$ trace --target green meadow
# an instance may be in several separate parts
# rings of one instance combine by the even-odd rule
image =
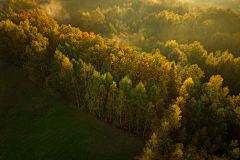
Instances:
[[[69,104],[62,97],[53,96],[41,87],[30,81],[24,72],[19,67],[3,63],[1,63],[0,70],[0,159],[14,159],[12,160],[22,159],[26,160],[31,159],[112,159],[134,159],[134,157],[141,154],[144,143],[143,141],[116,128],[107,124],[96,118],[89,115],[80,109]]]

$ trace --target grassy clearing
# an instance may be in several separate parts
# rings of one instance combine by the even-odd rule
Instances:
[[[137,138],[121,131],[104,123],[96,118],[90,116],[79,109],[69,106],[63,99],[54,97],[40,87],[29,81],[20,68],[12,65],[3,64],[0,68],[0,159],[57,159],[132,159],[141,153],[143,145],[143,142]]]

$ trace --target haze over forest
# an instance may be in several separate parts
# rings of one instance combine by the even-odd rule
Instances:
[[[197,5],[198,4],[208,7],[228,8],[230,8],[235,12],[239,13],[240,9],[240,2],[236,0],[174,0],[170,1],[158,0],[141,0],[142,2],[147,3],[163,4],[164,3],[173,3],[174,5],[183,4],[188,4],[192,5],[193,4]],[[90,12],[98,7],[100,7],[102,9],[106,9],[115,5],[117,5],[121,6],[125,3],[137,1],[138,0],[132,0],[134,1],[128,0],[93,0],[87,1],[83,0],[80,2],[77,1],[73,3],[74,5],[71,5],[71,8],[69,11],[72,12],[79,10],[89,11]],[[53,9],[58,8],[67,8],[63,6],[69,5],[68,4],[68,2],[67,1],[61,0],[53,0],[49,1],[43,0],[40,2],[46,2],[49,4],[50,2],[50,5],[45,5],[49,8]],[[71,4],[72,4],[72,2],[69,2]]]
[[[42,137],[26,128],[26,132],[21,131],[21,125],[22,113],[27,114],[24,123],[33,128],[38,125],[42,128],[40,132],[49,140],[57,141],[62,138],[58,136],[46,136],[50,133],[57,134],[48,125],[53,126],[58,130],[62,125],[59,119],[67,121],[62,123],[65,127],[61,132],[66,138],[50,145],[61,147],[55,153],[64,150],[63,144],[70,146],[67,151],[62,153],[66,159],[71,159],[71,154],[75,157],[81,156],[92,159],[138,159],[142,160],[157,159],[205,159],[236,160],[240,158],[240,149],[239,145],[240,137],[240,1],[234,0],[97,0],[8,0],[1,1],[0,20],[0,76],[7,77],[17,72],[23,77],[27,76],[31,83],[23,78],[19,79],[19,84],[32,83],[41,88],[48,97],[36,94],[36,106],[25,102],[27,98],[37,91],[34,87],[19,103],[15,103],[10,100],[0,101],[0,125],[9,127],[15,120],[10,118],[12,114],[19,123],[8,129],[0,130],[0,143],[4,144],[0,150],[4,151],[3,157],[26,154],[26,148],[12,154],[11,145],[20,145],[8,133],[16,128],[23,137],[33,136],[29,143],[40,150],[47,142],[35,145],[34,140],[41,141]],[[20,95],[6,87],[16,85],[16,78],[8,81],[3,79],[0,85],[0,100]],[[56,159],[45,150],[42,154],[37,154],[42,158]],[[37,158],[33,152],[29,152],[29,158]],[[38,119],[43,119],[45,123],[40,123]],[[21,94],[23,89],[17,85]],[[103,128],[108,125],[107,133]],[[124,145],[127,149],[117,148]],[[97,133],[90,136],[85,133]],[[120,139],[114,140],[114,134]],[[111,127],[119,130],[110,131]],[[93,124],[98,125],[97,131]],[[105,140],[108,135],[111,140]],[[24,147],[29,148],[24,141]],[[33,119],[35,124],[29,122]]]

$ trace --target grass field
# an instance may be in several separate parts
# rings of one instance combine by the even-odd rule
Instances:
[[[104,123],[99,119],[92,117],[75,107],[68,105],[63,99],[54,97],[52,96],[42,88],[38,86],[29,80],[21,69],[13,65],[1,64],[0,67],[0,159],[11,159],[15,160],[20,159],[26,160],[31,159],[88,159],[133,159],[142,152],[143,142],[137,138]]]

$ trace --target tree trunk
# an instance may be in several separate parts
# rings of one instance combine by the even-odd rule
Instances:
[[[147,122],[147,118],[146,118],[144,130],[142,138],[143,140],[145,132]]]
[[[75,92],[77,101],[78,107],[80,106],[79,103],[77,92],[76,90]]]
[[[83,103],[82,105],[81,95],[78,87],[77,88],[78,96],[80,105],[82,108]]]
[[[98,104],[99,117],[100,119],[100,105]]]
[[[122,129],[121,118],[122,114],[121,116],[122,113],[121,112],[122,103],[120,105],[120,125]]]
[[[89,91],[87,84],[87,77],[85,77],[85,88],[86,92],[85,90],[86,93],[84,94],[87,94],[87,92],[89,96]],[[89,97],[87,99],[87,103],[89,110],[90,112],[91,110],[89,103]]]
[[[126,125],[126,118],[127,116],[126,115],[127,105],[125,103],[125,127]]]
[[[139,117],[138,115],[137,126],[137,133],[138,131],[138,127],[139,121]]]
[[[146,128],[147,121],[148,119],[147,120],[149,113],[149,107],[148,110],[147,115],[145,123],[144,130],[142,138],[143,140],[145,132]]]
[[[19,61],[18,57],[14,54],[17,61],[18,61],[19,65],[19,67],[22,67],[22,63]]]
[[[129,120],[129,134],[130,132],[130,118]]]

